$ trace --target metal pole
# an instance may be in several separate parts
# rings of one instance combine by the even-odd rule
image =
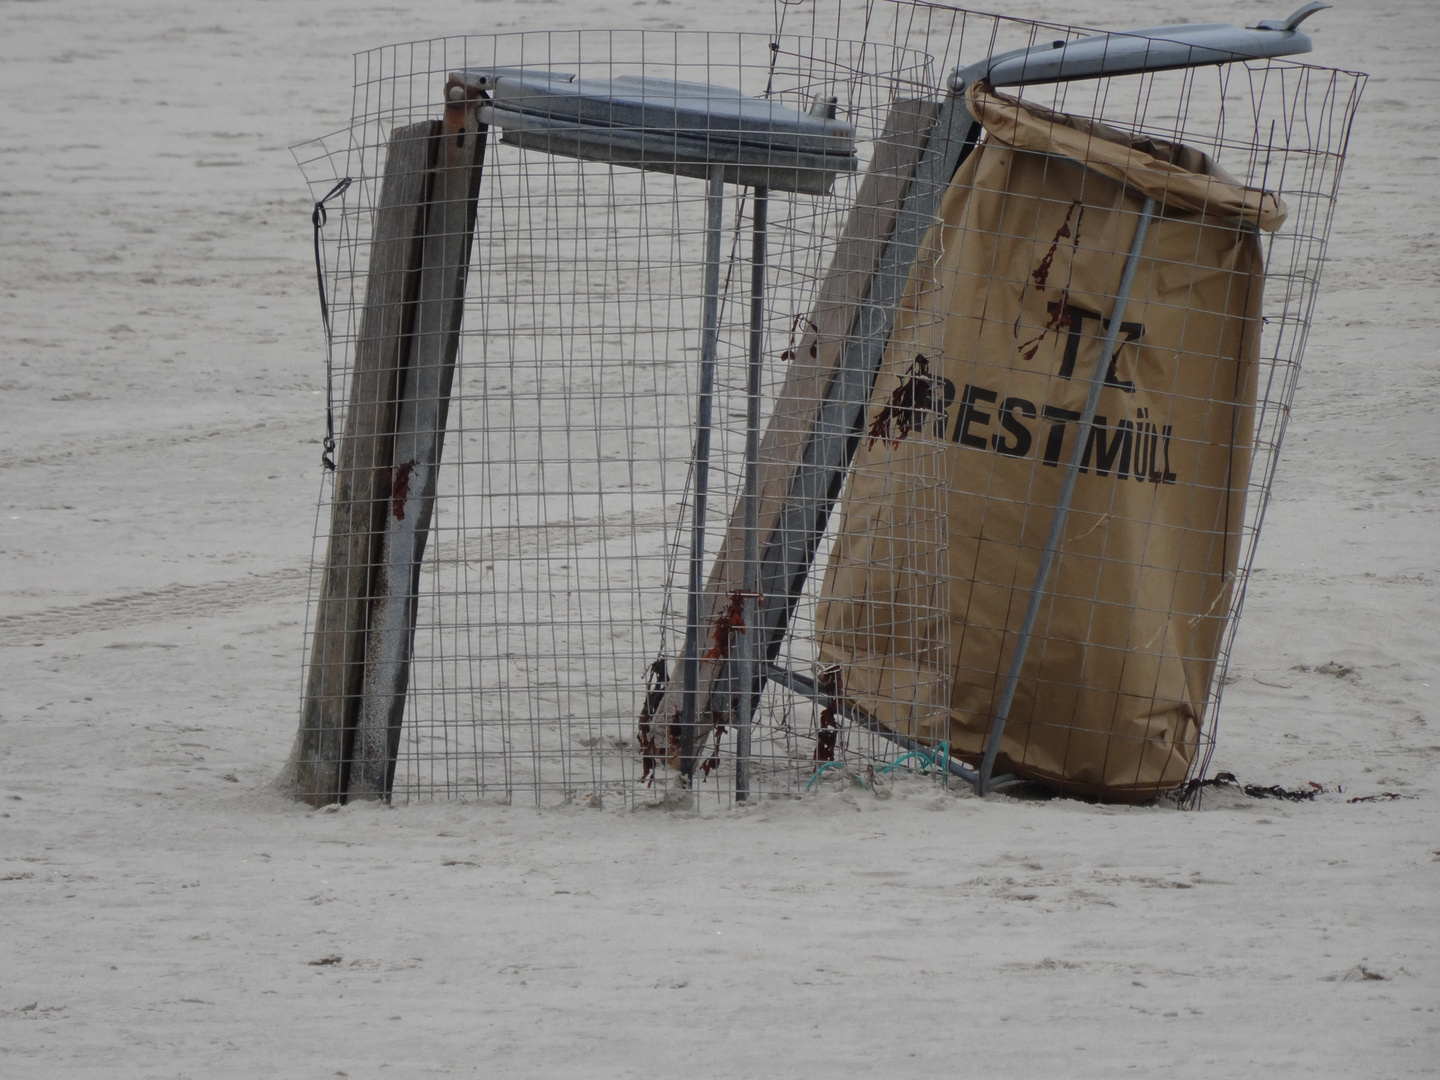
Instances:
[[[698,685],[698,664],[710,445],[715,368],[717,360],[721,229],[724,189],[723,165],[712,165],[707,181],[705,255],[702,316],[701,361],[693,458],[694,493],[688,585],[686,632],[683,651],[684,689],[680,736],[680,764],[682,777],[688,783],[695,769],[694,751],[697,741],[696,721]]]
[[[1147,198],[1142,206],[1134,237],[1123,271],[1103,348],[1096,362],[1083,412],[1076,427],[1077,435],[1063,480],[1061,489],[998,706],[989,732],[976,786],[979,794],[985,795],[990,785],[993,768],[1054,559],[1060,545],[1085,447],[1123,318],[1141,252],[1156,205],[1153,199]]]
[[[750,765],[752,722],[760,636],[758,624],[759,576],[758,498],[759,494],[758,463],[760,436],[760,405],[763,364],[768,188],[758,187],[753,189],[750,330],[748,363],[744,492],[744,521],[742,585],[744,626],[739,645],[739,697],[736,730],[735,798],[737,802],[745,802],[750,796]]]

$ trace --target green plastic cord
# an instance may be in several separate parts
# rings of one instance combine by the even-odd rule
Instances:
[[[880,771],[882,775],[896,770],[909,760],[913,758],[921,760],[921,771],[931,768],[938,768],[947,775],[949,770],[950,752],[948,741],[941,741],[932,753],[922,750],[910,751],[883,767]]]
[[[844,768],[846,763],[834,761],[830,761],[821,764],[807,783],[806,790],[810,790],[813,786],[826,771],[833,768]],[[854,778],[857,784],[863,788],[865,786],[858,776]]]
[[[882,776],[899,768],[912,758],[921,761],[920,768],[922,772],[932,768],[940,769],[943,775],[948,778],[950,759],[950,749],[948,741],[941,741],[933,752],[922,750],[909,751],[877,771]],[[845,767],[845,763],[836,761],[823,762],[815,771],[805,787],[807,791],[811,789],[827,770]],[[867,787],[864,782],[858,775],[851,778],[862,788]]]

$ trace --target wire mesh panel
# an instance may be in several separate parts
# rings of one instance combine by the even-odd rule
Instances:
[[[647,701],[681,669],[686,637],[687,562],[695,533],[697,408],[707,347],[714,369],[701,561],[708,572],[744,525],[732,525],[744,479],[750,361],[763,359],[754,426],[768,424],[795,356],[813,351],[820,299],[861,186],[874,185],[876,138],[914,137],[914,126],[897,128],[894,103],[927,96],[935,78],[926,56],[873,44],[769,36],[586,32],[451,39],[379,50],[358,57],[355,121],[346,139],[321,141],[300,153],[317,195],[345,176],[354,180],[328,230],[336,365],[352,372],[367,346],[384,212],[394,201],[397,138],[439,113],[449,75],[458,71],[543,70],[612,89],[636,76],[734,91],[852,127],[856,156],[819,194],[769,189],[747,173],[721,176],[718,282],[705,282],[711,185],[645,162],[595,160],[516,143],[498,124],[485,133],[463,317],[427,547],[419,571],[413,653],[392,790],[401,797],[631,798],[691,775],[730,797],[733,761],[718,772],[724,734],[702,704],[705,738],[682,752],[675,737],[646,721]],[[754,742],[756,758],[782,758],[782,768],[756,768],[757,789],[793,784],[794,758],[809,761],[814,747],[762,736]],[[707,612],[698,652],[706,662],[730,651],[729,635],[744,628],[737,613]],[[379,506],[410,479],[396,463],[370,500]],[[787,732],[813,744],[809,713],[803,723],[787,716]],[[757,233],[766,247],[758,271],[753,256]],[[354,398],[354,376],[336,397]],[[321,509],[321,539],[334,507]]]
[[[299,153],[315,193],[333,200],[321,258],[330,295],[342,435],[317,526],[316,610],[297,758],[297,788],[315,802],[358,796],[621,800],[793,794],[831,771],[862,785],[900,761],[988,787],[1004,773],[1106,798],[1150,798],[1203,770],[1214,742],[1219,696],[1314,304],[1348,133],[1364,77],[1276,59],[1200,56],[1183,35],[1122,40],[1071,27],[905,2],[886,7],[885,43],[774,35],[582,32],[439,39],[359,55],[352,127]]]
[[[1146,799],[1204,771],[1213,748],[1221,689],[1314,305],[1348,134],[1365,77],[1274,58],[1215,63],[1180,25],[1137,38],[927,5],[897,5],[893,41],[917,41],[960,65],[970,110],[986,128],[980,146],[958,175],[941,213],[945,256],[937,271],[946,332],[924,351],[942,358],[950,462],[951,708],[948,723],[934,733],[967,760],[1066,789],[1108,798]],[[1064,57],[1088,50],[1103,78],[1063,73]],[[1136,65],[1210,64],[1123,74],[1125,52],[1140,52]]]

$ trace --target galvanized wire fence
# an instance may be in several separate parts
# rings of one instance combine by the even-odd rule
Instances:
[[[649,797],[682,775],[675,739],[645,731],[646,700],[679,670],[686,630],[687,562],[694,533],[696,408],[701,372],[709,186],[705,180],[512,145],[492,126],[484,152],[463,321],[430,532],[419,580],[414,649],[393,787],[397,797],[463,796],[536,799]],[[343,139],[318,142],[303,164],[318,193],[340,175],[353,177],[328,246],[336,357],[346,371],[366,339],[367,289],[375,290],[376,225],[394,133],[433,115],[449,73],[510,67],[558,71],[610,86],[634,75],[725,87],[808,114],[818,100],[854,131],[857,160],[823,194],[765,191],[758,424],[768,424],[794,355],[813,351],[819,294],[864,179],[893,103],[924,96],[935,81],[927,57],[872,44],[765,36],[594,32],[453,39],[385,49],[358,57],[355,124]],[[757,193],[753,185],[726,183],[721,201],[711,440],[702,560],[710,568],[735,531],[730,522],[744,477]],[[768,691],[762,713],[777,715],[753,743],[756,791],[804,786],[818,712]],[[706,708],[704,745],[686,748],[685,772],[727,799],[733,794],[734,763]],[[725,613],[709,611],[702,654],[716,649],[709,625]],[[324,544],[332,506],[325,505],[316,544]],[[361,699],[361,689],[341,686],[336,696]],[[353,398],[354,386],[339,385],[337,400]]]
[[[1034,259],[984,268],[986,296],[1029,288],[1047,300],[1035,317],[1020,314],[1006,336],[1051,358],[1051,371],[1079,379],[1115,305],[1126,311],[1092,428],[1077,447],[1075,418],[1039,402],[1034,429],[1042,466],[972,501],[972,528],[951,517],[954,665],[949,733],[955,746],[977,761],[1003,697],[997,677],[1012,669],[1021,598],[1043,600],[1005,743],[986,747],[1026,777],[1104,797],[1142,797],[1204,775],[1214,748],[1222,689],[1314,308],[1349,134],[1366,76],[1279,59],[1252,60],[1028,85],[1016,91],[1037,115],[1052,109],[1099,139],[1101,124],[1162,162],[1215,171],[1233,189],[1277,202],[1276,212],[1236,213],[1216,190],[1185,206],[1179,180],[1154,192],[1149,246],[1139,251],[1129,307],[1110,289],[1080,288],[1053,266],[1048,284],[1030,275],[1058,237],[1034,218],[1062,222],[1072,194],[1080,215],[1111,197],[1086,159],[1088,178],[1060,180],[1069,162],[1087,157],[1091,143],[1076,139],[1068,155],[1051,147],[1047,188],[1011,204],[1033,212],[1008,231],[999,204],[981,227]],[[898,4],[889,36],[964,65],[1021,48],[1040,59],[1103,31],[981,14],[934,4]],[[978,351],[945,357],[954,384],[992,385],[1001,410],[1012,397],[1018,363],[984,350],[982,333],[964,340]],[[965,659],[981,618],[965,605],[988,584],[1006,589],[1015,609],[1003,620],[1006,640]],[[1062,466],[1075,449],[1077,512],[1067,520],[1053,513],[1055,477],[1044,478],[1045,465]],[[960,554],[990,554],[1011,544],[1024,573],[986,575],[955,564]],[[1028,577],[1045,526],[1060,519],[1063,529],[1048,585]],[[1009,500],[1035,519],[1000,540],[976,518]],[[1128,213],[1141,214],[1144,181],[1112,170],[1127,193]],[[1083,492],[1096,485],[1108,449],[1113,493]],[[1030,425],[1022,406],[994,419],[1016,429]],[[978,480],[951,473],[954,495],[977,491]],[[1119,54],[1130,41],[1117,35],[1099,43]],[[1172,456],[1199,471],[1173,477]],[[961,302],[945,305],[952,323],[966,314]],[[1058,238],[1075,246],[1078,261],[1087,241],[1073,235]],[[1177,349],[1184,361],[1166,366],[1164,349]],[[1000,431],[998,448],[1015,447],[1013,435]],[[1130,478],[1146,483],[1125,493],[1126,456]]]
[[[322,493],[296,786],[312,802],[367,795],[624,803],[797,794],[826,773],[864,784],[895,760],[974,779],[1011,662],[1020,675],[1000,766],[1061,787],[1141,798],[1202,771],[1213,745],[1220,692],[1312,312],[1350,123],[1364,77],[1275,59],[1024,87],[1025,110],[988,86],[950,95],[949,69],[1015,48],[1083,38],[1087,30],[900,3],[859,42],[797,36],[588,31],[439,39],[360,54],[351,128],[297,151],[317,199],[349,176],[323,234],[341,434],[337,469]],[[1020,150],[1039,187],[977,197],[1018,118],[1055,126],[1043,108],[1077,119],[1084,135],[1195,169],[1199,150],[1254,212],[1143,196],[1127,175],[1097,176],[1086,147]],[[683,98],[714,104],[731,91],[766,104],[763,124],[820,133],[798,153],[696,167],[675,134]],[[634,94],[637,77],[668,84],[664,121],[648,98],[626,128],[608,101]],[[1103,348],[1115,358],[1088,424],[1078,403]],[[1065,524],[1054,572],[1035,579],[1047,526]],[[1074,452],[1076,507],[1066,525],[1056,480]],[[1015,647],[1033,594],[1030,660]],[[1118,284],[1135,233],[1137,287]],[[700,138],[720,158],[727,132]],[[990,108],[983,136],[970,116]]]

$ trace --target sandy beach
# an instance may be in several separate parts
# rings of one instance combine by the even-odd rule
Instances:
[[[324,412],[324,351],[311,252],[310,199],[288,147],[348,124],[354,52],[428,36],[576,26],[769,30],[768,2],[437,3],[414,8],[315,1],[0,0],[0,536],[0,1077],[761,1076],[1435,1076],[1440,1055],[1440,355],[1440,183],[1440,7],[1423,0],[1343,1],[1312,19],[1315,63],[1370,72],[1344,175],[1314,326],[1233,659],[1213,767],[1262,786],[1324,786],[1314,802],[1261,800],[1218,789],[1198,812],[963,795],[917,777],[882,801],[861,790],[693,814],[440,804],[311,810],[274,786],[296,731]],[[1185,20],[1250,23],[1290,7],[1220,0],[1197,6],[1049,0],[1006,13],[1117,28]]]

